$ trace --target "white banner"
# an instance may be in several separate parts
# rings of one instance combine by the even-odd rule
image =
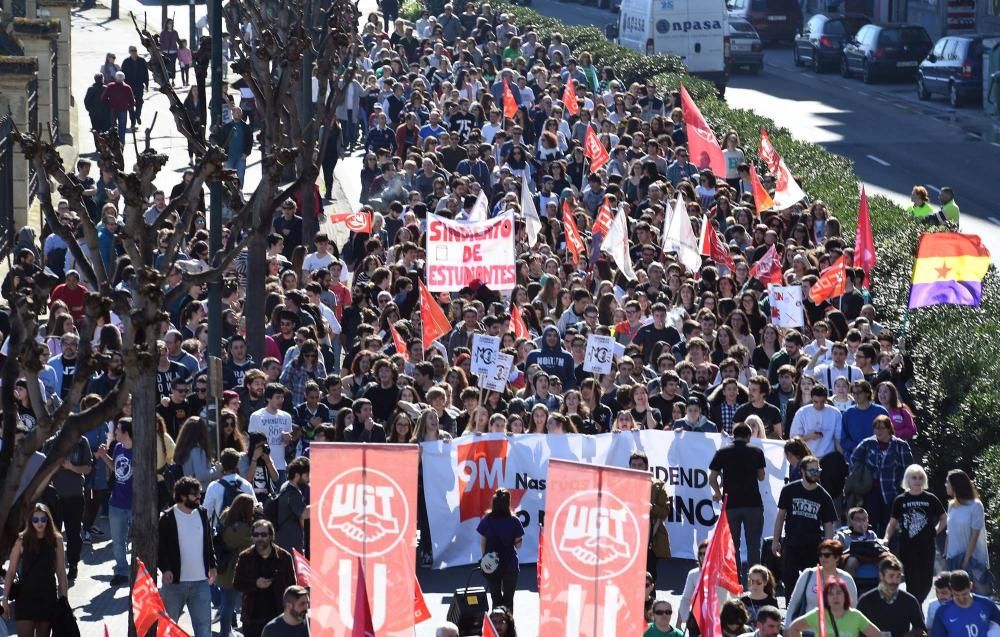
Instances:
[[[768,290],[771,321],[776,327],[797,327],[804,326],[804,316],[802,300],[802,289],[800,285],[786,286],[769,285]]]
[[[612,359],[615,353],[617,341],[612,337],[593,334],[589,334],[587,339],[583,369],[586,372],[593,372],[601,374],[608,374],[611,370]]]
[[[474,563],[481,557],[476,529],[480,519],[489,509],[495,488],[506,487],[512,492],[512,505],[527,531],[519,554],[520,562],[531,563],[537,561],[539,518],[544,516],[548,459],[555,458],[627,468],[629,456],[634,450],[645,451],[650,461],[652,474],[665,482],[673,503],[673,516],[666,522],[673,556],[694,559],[698,542],[707,537],[720,511],[720,505],[712,501],[708,466],[716,450],[731,443],[730,439],[718,434],[644,430],[636,432],[597,435],[493,434],[460,437],[449,443],[433,442],[421,444],[424,495],[433,543],[434,568],[441,568]],[[782,442],[754,440],[764,450],[767,463],[767,478],[759,484],[765,511],[764,530],[773,528],[777,502],[787,471]]]
[[[496,363],[496,358],[499,353],[501,342],[499,337],[477,333],[473,333],[472,350],[470,371],[474,374],[488,374],[494,367]]]
[[[493,290],[509,290],[515,287],[516,281],[514,243],[514,212],[507,212],[487,221],[479,222],[462,222],[454,221],[429,213],[427,225],[426,274],[428,289],[433,292],[447,292],[458,291],[476,279]]]
[[[505,390],[514,361],[514,356],[509,354],[497,353],[494,365],[488,370],[477,376],[478,382],[478,386],[484,389],[494,391],[501,393]]]

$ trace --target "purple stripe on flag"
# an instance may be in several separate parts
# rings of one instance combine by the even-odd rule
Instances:
[[[908,305],[909,309],[944,304],[972,306],[979,306],[982,296],[982,283],[978,281],[942,281],[930,283],[918,283],[912,285]]]

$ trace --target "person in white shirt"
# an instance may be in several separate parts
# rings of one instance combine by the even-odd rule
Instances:
[[[855,381],[864,379],[864,374],[857,366],[847,364],[848,350],[847,345],[842,342],[836,342],[831,345],[831,355],[832,359],[830,363],[816,367],[814,373],[817,381],[823,384],[828,390],[832,391],[836,380],[841,377],[846,378],[849,384]]]
[[[269,383],[264,390],[265,406],[251,414],[248,424],[248,433],[261,433],[267,436],[268,443],[271,448],[271,455],[275,468],[279,474],[279,483],[284,482],[286,465],[285,454],[285,447],[293,442],[298,429],[293,423],[291,415],[280,409],[284,402],[286,390],[284,386],[279,383]]]
[[[238,474],[240,453],[234,449],[228,448],[221,451],[221,462],[223,475],[217,480],[210,483],[205,492],[204,505],[213,524],[217,523],[224,510],[240,492],[255,497],[253,485]],[[226,503],[227,490],[231,490],[235,487],[239,491]]]
[[[835,451],[843,453],[840,442],[842,422],[842,413],[833,406],[827,405],[828,391],[823,385],[816,384],[809,393],[813,405],[804,406],[797,411],[793,419],[789,434],[790,439],[800,435],[808,444],[814,455],[821,459]]]
[[[316,252],[311,253],[306,256],[303,262],[302,269],[304,278],[308,278],[311,273],[317,270],[329,267],[337,258],[329,252],[330,240],[327,234],[323,232],[320,232],[315,235]]]
[[[832,360],[830,352],[831,341],[827,338],[830,331],[829,324],[824,320],[816,322],[813,326],[813,332],[815,339],[804,347],[804,353],[812,359],[816,359],[812,366],[820,365],[828,363]]]

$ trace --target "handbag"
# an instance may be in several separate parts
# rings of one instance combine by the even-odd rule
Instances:
[[[67,597],[61,597],[57,599],[51,623],[52,631],[52,635],[60,637],[80,637],[81,635],[76,619]]]

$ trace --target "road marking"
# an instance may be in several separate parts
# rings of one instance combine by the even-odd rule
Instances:
[[[935,193],[939,193],[942,192],[940,188],[933,185],[927,184],[925,184],[925,187],[935,192]]]
[[[992,145],[996,147],[1000,148],[1000,142],[991,142]]]
[[[875,156],[870,154],[865,156],[878,164],[887,167],[892,165],[890,163]]]
[[[989,219],[990,220],[995,223],[995,224],[1000,225],[1000,219],[994,216],[990,216]]]

